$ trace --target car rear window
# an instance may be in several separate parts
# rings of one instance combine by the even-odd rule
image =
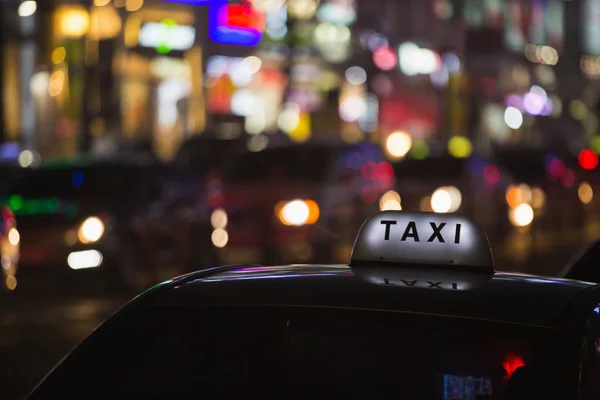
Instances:
[[[284,398],[305,398],[312,396],[333,398],[470,399],[513,399],[515,390],[529,390],[529,398],[548,398],[556,381],[549,354],[555,340],[554,331],[546,328],[451,318],[380,311],[290,307],[191,307],[187,308],[146,308],[102,328],[69,357],[39,388],[32,399],[93,398],[244,398],[250,395]],[[544,385],[538,385],[532,376],[543,376]]]

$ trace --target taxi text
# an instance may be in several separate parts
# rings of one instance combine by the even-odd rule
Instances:
[[[445,222],[437,224],[434,222],[428,222],[431,228],[431,232],[428,232],[428,237],[427,242],[432,242],[437,241],[441,243],[445,243],[448,236],[445,239],[441,232],[447,225]],[[402,241],[406,241],[407,239],[411,239],[415,242],[420,242],[420,238],[415,221],[410,221],[405,228],[400,239]],[[381,224],[385,226],[384,240],[390,240],[392,225],[397,225],[397,221],[391,220],[382,220]],[[455,224],[454,232],[453,243],[460,244],[461,224]],[[444,232],[445,235],[451,234],[447,228]]]

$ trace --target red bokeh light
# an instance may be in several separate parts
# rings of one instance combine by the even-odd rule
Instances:
[[[575,180],[575,176],[572,170],[570,169],[566,169],[561,179],[562,184],[566,187],[568,187],[572,186]]]
[[[370,185],[363,186],[361,189],[361,197],[365,203],[366,203],[370,204],[375,202],[378,198],[378,192],[377,188],[373,185],[369,184]]]
[[[370,161],[366,161],[361,167],[361,173],[364,179],[371,180],[375,179],[376,168],[377,166],[374,162]]]
[[[375,169],[375,175],[376,175],[378,179],[387,180],[389,180],[394,175],[394,171],[392,165],[386,161],[378,163]]]
[[[484,172],[484,177],[486,181],[488,184],[492,185],[497,184],[500,179],[500,173],[497,167],[491,164],[490,164],[485,167]]]
[[[382,70],[387,71],[391,70],[396,67],[398,61],[396,54],[394,50],[388,47],[380,47],[375,49],[373,53],[373,60],[375,64],[378,68]]]
[[[588,149],[584,149],[579,153],[578,160],[580,165],[583,169],[587,170],[591,170],[595,169],[598,165],[599,161],[598,156],[593,150]]]
[[[509,354],[506,358],[502,365],[502,366],[506,372],[505,378],[506,380],[510,379],[514,372],[520,367],[526,365],[522,358],[514,354]]]

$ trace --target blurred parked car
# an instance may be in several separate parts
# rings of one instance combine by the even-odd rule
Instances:
[[[0,208],[0,263],[2,267],[3,275],[3,287],[9,290],[14,290],[17,286],[17,278],[16,276],[20,253],[20,234],[17,229],[15,216],[8,207],[4,206]]]
[[[59,164],[44,164],[39,169],[8,167],[2,172],[9,176],[2,188],[0,201],[14,212],[19,225],[21,241],[21,273],[32,280],[56,279],[70,286],[88,278],[97,282],[106,282],[115,287],[143,287],[171,275],[185,273],[189,266],[187,229],[189,217],[176,211],[172,187],[183,187],[176,182],[166,166],[145,157],[128,156],[124,158],[68,160]],[[167,212],[156,210],[171,209]]]
[[[221,184],[212,195],[213,211],[211,221],[213,228],[212,240],[215,247],[220,248],[221,261],[225,263],[236,263],[242,260],[268,264],[330,261],[347,256],[355,235],[365,217],[377,210],[375,205],[366,201],[365,193],[374,193],[375,197],[393,184],[393,172],[390,165],[382,161],[382,156],[377,145],[366,143],[354,145],[309,144],[300,147],[294,146],[277,147],[238,156],[226,169]],[[380,173],[381,180],[371,177],[364,178],[362,171],[371,164]]]

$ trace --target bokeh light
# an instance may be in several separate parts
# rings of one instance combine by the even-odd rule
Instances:
[[[462,196],[460,191],[458,188],[451,186],[447,186],[438,188],[431,196],[431,208],[434,212],[439,213],[448,213],[455,212],[461,206],[462,200]]]
[[[519,129],[523,123],[523,116],[520,110],[511,106],[506,108],[504,115],[504,120],[507,125],[508,126],[513,129]]]
[[[392,48],[386,47],[378,47],[373,53],[373,61],[376,66],[380,69],[384,71],[389,71],[395,68],[397,64],[397,59],[396,54]]]
[[[529,225],[532,223],[534,216],[534,212],[532,208],[528,203],[522,203],[513,208],[509,212],[509,219],[512,224],[517,227],[524,227]]]
[[[593,170],[598,166],[599,160],[598,156],[595,151],[588,149],[584,149],[579,152],[578,159],[579,164],[583,169],[588,170]]]
[[[388,154],[391,158],[399,159],[404,157],[410,150],[412,145],[412,139],[410,135],[406,132],[402,131],[396,131],[389,135],[386,141],[386,150]]]
[[[469,139],[463,136],[454,136],[449,140],[448,145],[448,151],[453,157],[460,158],[465,158],[470,156],[472,152],[472,147],[471,143]]]
[[[389,190],[381,196],[379,203],[380,211],[393,210],[402,210],[401,201],[401,197],[397,192],[393,190]]]
[[[580,200],[583,204],[590,204],[593,199],[593,190],[591,186],[588,182],[584,181],[582,182],[581,182],[578,188],[578,196]]]

